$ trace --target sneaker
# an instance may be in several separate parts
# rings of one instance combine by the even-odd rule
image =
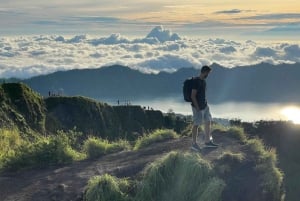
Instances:
[[[197,143],[193,143],[191,147],[192,150],[197,151],[201,151],[201,149]]]
[[[211,140],[211,141],[205,143],[205,147],[212,148],[216,148],[219,146],[216,144]]]

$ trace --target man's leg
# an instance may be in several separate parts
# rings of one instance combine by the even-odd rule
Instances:
[[[204,114],[204,121],[205,121],[204,125],[205,129],[204,127],[205,133],[205,146],[208,147],[218,147],[218,145],[214,143],[213,144],[211,133],[211,125],[212,117],[210,113],[210,111],[208,105],[205,109]]]
[[[193,125],[192,132],[192,140],[193,142],[192,141],[193,144],[197,142],[198,129],[198,125]]]
[[[211,137],[211,121],[205,121],[204,127],[206,128],[204,128],[205,134],[205,142],[209,142]]]
[[[192,144],[191,149],[195,151],[201,151],[201,149],[197,143],[198,127],[199,126],[194,124],[192,130]]]
[[[193,119],[192,136],[192,150],[196,151],[200,151],[201,149],[197,143],[198,128],[200,124],[201,118],[201,112],[196,110],[193,106],[192,108],[193,112]]]
[[[192,106],[193,118],[192,136],[192,138],[193,144],[197,142],[198,129],[200,124],[201,124],[202,119],[202,115],[201,111],[196,110],[196,108]]]

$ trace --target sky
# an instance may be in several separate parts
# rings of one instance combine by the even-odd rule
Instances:
[[[274,64],[300,62],[300,1],[292,0],[281,1],[277,0],[228,1],[214,0],[163,0],[129,0],[125,1],[115,0],[64,0],[41,1],[35,0],[0,0],[0,78],[8,78],[12,77],[25,78],[62,70],[93,68],[117,64],[123,65],[146,72],[174,71],[180,68],[187,67],[199,68],[204,65],[216,63],[229,68],[240,66],[254,65],[263,62]]]
[[[300,30],[300,2],[296,0],[288,0],[284,1],[280,0],[255,0],[247,1],[229,0],[225,1],[217,0],[147,0],[128,0],[124,1],[118,0],[67,0],[63,1],[59,0],[44,1],[36,0],[0,0],[0,35],[60,34],[94,34],[104,36],[113,33],[117,33],[124,34],[128,36],[143,36],[154,27],[160,25],[186,36],[213,36],[220,37],[261,38],[265,39],[270,37],[285,40],[296,40]],[[283,39],[281,35],[285,35]]]

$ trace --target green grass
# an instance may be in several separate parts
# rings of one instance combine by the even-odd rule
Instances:
[[[4,84],[0,85],[0,88],[2,88],[3,101],[1,106],[6,108],[5,112],[9,112],[18,118],[11,118],[12,122],[13,121],[11,125],[15,125],[19,127],[20,130],[32,130],[41,132],[45,132],[45,105],[41,96],[26,85],[19,83],[10,83],[8,84]],[[4,120],[8,121],[10,117],[5,115]]]
[[[95,158],[100,157],[106,154],[118,152],[124,150],[129,150],[130,148],[130,144],[127,142],[129,141],[121,140],[114,142],[110,142],[107,140],[106,140],[99,138],[94,137],[90,137],[84,142],[83,149],[85,153],[86,153],[88,158]]]
[[[21,145],[23,141],[21,137],[20,136],[19,131],[16,129],[10,129],[12,130],[4,129],[0,129],[0,154],[4,154],[12,150]]]
[[[20,136],[19,131],[16,129],[9,130],[7,129],[0,129],[0,170],[5,167],[6,164],[8,159],[13,156],[15,155],[15,150],[23,144],[24,142]]]
[[[247,137],[245,133],[243,128],[241,127],[240,127],[235,126],[231,127],[226,131],[230,134],[228,135],[242,142],[243,143],[245,143],[247,141]]]
[[[0,170],[15,170],[38,167],[46,167],[50,165],[53,165],[70,163],[75,160],[81,160],[87,157],[84,154],[80,153],[71,147],[69,143],[70,142],[66,135],[59,134],[46,137],[41,136],[38,138],[28,140],[25,135],[25,137],[16,129],[0,129]]]
[[[0,129],[0,170],[17,170],[26,168],[45,167],[52,165],[66,164],[71,163],[74,161],[82,160],[88,158],[96,158],[106,154],[132,149],[128,141],[122,140],[111,142],[95,137],[91,137],[84,141],[83,145],[80,144],[80,140],[83,134],[75,129],[66,132],[62,131],[58,131],[56,134],[47,137],[41,136],[35,139],[28,139],[21,134],[17,129]]]
[[[282,200],[282,194],[283,196],[282,190],[283,178],[284,176],[280,169],[277,166],[277,159],[276,150],[274,149],[266,149],[264,145],[261,140],[257,139],[250,139],[252,140],[248,140],[246,145],[248,149],[252,151],[254,154],[254,159],[256,162],[256,171],[260,172],[261,178],[261,186],[267,195],[268,193],[272,200]]]
[[[65,164],[70,163],[75,160],[80,160],[86,157],[85,155],[78,152],[71,148],[63,139],[58,136],[47,137],[41,138],[36,141],[31,143],[27,141],[24,141],[6,156],[6,158],[2,167],[5,169],[13,170],[17,170],[25,168],[38,167],[46,167],[50,165]]]
[[[127,193],[129,189],[130,185],[129,181],[126,179],[119,179],[110,175],[106,174],[101,176],[96,176],[90,179],[87,186],[86,190],[84,194],[84,200],[87,201],[130,201],[131,199],[128,195]]]
[[[138,150],[142,148],[144,148],[154,143],[165,141],[165,140],[178,138],[179,136],[175,131],[167,129],[158,129],[148,135],[142,137],[137,140],[134,147],[134,150]]]
[[[202,200],[213,201],[220,201],[225,184],[222,180],[214,176],[214,172],[211,165],[196,154],[186,153],[170,152],[170,153],[146,167],[139,181],[130,182],[126,179],[120,179],[106,174],[102,176],[97,176],[90,179],[86,188],[84,195],[84,201],[95,201],[99,200],[104,201],[108,200],[121,201],[198,201]]]
[[[221,125],[223,124],[216,123],[212,123],[211,128],[212,132],[213,130],[217,130],[223,132],[228,131],[229,127],[227,126]]]
[[[240,152],[241,153],[224,152],[223,154],[219,156],[215,163],[216,163],[215,168],[219,175],[226,176],[232,172],[234,168],[242,163],[245,159],[245,158],[244,154]]]
[[[193,201],[204,200],[217,201],[221,200],[221,194],[225,184],[222,180],[214,176],[211,165],[206,161],[205,161],[197,154],[171,152],[160,160],[157,161],[151,164],[146,168],[143,179],[138,185],[136,200],[143,201]]]
[[[226,152],[219,156],[213,164],[201,158],[199,154],[190,153],[172,152],[148,165],[135,181],[134,179],[130,185],[127,180],[120,179],[108,175],[92,178],[87,187],[85,195],[85,200],[119,200],[142,201],[200,201],[204,200],[215,201],[219,201],[226,198],[232,198],[226,200],[238,200],[253,187],[248,185],[260,185],[252,188],[257,188],[257,195],[252,195],[262,200],[280,201],[284,200],[284,194],[281,188],[282,184],[280,177],[280,172],[275,165],[274,151],[265,149],[260,141],[251,140],[246,144],[247,154],[247,158],[243,153],[238,153]],[[253,181],[251,177],[256,177]],[[249,159],[248,154],[251,154]],[[225,192],[226,196],[223,197]]]

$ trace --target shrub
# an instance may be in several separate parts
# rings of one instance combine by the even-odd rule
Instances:
[[[151,164],[146,169],[142,181],[138,184],[137,191],[136,200],[143,201],[155,200],[174,201],[192,201],[205,200],[216,201],[221,199],[221,193],[226,184],[220,179],[213,176],[213,172],[210,164],[202,159],[199,155],[195,154],[185,153],[171,152],[162,159]]]
[[[259,171],[261,175],[260,179],[261,181],[261,186],[264,193],[268,196],[270,200],[282,200],[282,195],[284,195],[282,187],[283,183],[283,174],[277,167],[277,157],[275,149],[271,149],[267,150],[259,139],[250,139],[252,140],[248,140],[247,145],[248,149],[255,153],[254,156],[255,156],[256,166],[256,171]]]
[[[238,127],[234,126],[235,127],[231,127],[228,129],[228,133],[231,134],[229,135],[236,139],[242,142],[243,143],[245,143],[247,141],[247,137],[245,133],[243,128],[242,127]]]
[[[81,149],[81,142],[83,137],[83,133],[79,131],[76,130],[76,128],[75,126],[72,130],[64,131],[61,130],[57,131],[57,136],[58,136],[64,140],[64,141],[74,149],[79,150]]]
[[[84,158],[85,156],[77,152],[71,148],[65,140],[65,139],[59,136],[51,136],[47,137],[41,138],[35,142],[32,143],[26,142],[23,143],[15,149],[14,153],[8,156],[4,166],[5,169],[16,170],[23,168],[32,167],[45,167],[51,165],[71,163],[74,160],[79,160]]]
[[[177,133],[172,130],[167,129],[163,130],[161,129],[157,129],[159,130],[156,130],[152,133],[150,135],[144,136],[138,139],[135,144],[134,149],[135,150],[139,150],[137,149],[143,148],[151,144],[158,142],[164,141],[168,139],[172,139],[177,138],[179,137]]]
[[[14,150],[17,147],[21,145],[23,141],[20,136],[19,131],[16,129],[9,130],[5,129],[0,129],[0,154],[7,154],[10,150]]]
[[[15,151],[20,145],[24,143],[24,142],[21,138],[18,130],[16,129],[9,130],[5,129],[0,129],[0,170],[4,167],[7,162],[8,158],[14,156],[15,152]]]
[[[243,153],[239,153],[225,152],[219,157],[218,158],[215,163],[216,163],[215,168],[216,170],[219,174],[224,176],[232,172],[233,168],[234,169],[243,162],[245,158]]]
[[[106,174],[101,176],[96,176],[90,179],[84,194],[84,200],[87,201],[127,201],[131,200],[127,193],[130,185],[127,179],[119,179],[110,175]]]
[[[222,132],[228,131],[229,128],[226,126],[219,123],[212,123],[211,128],[211,130],[218,130]]]
[[[88,158],[96,158],[102,156],[106,154],[117,152],[130,149],[130,146],[128,142],[124,140],[118,140],[120,141],[110,143],[108,140],[104,140],[100,138],[93,137],[89,137],[84,143],[83,148],[84,152],[86,153]]]

